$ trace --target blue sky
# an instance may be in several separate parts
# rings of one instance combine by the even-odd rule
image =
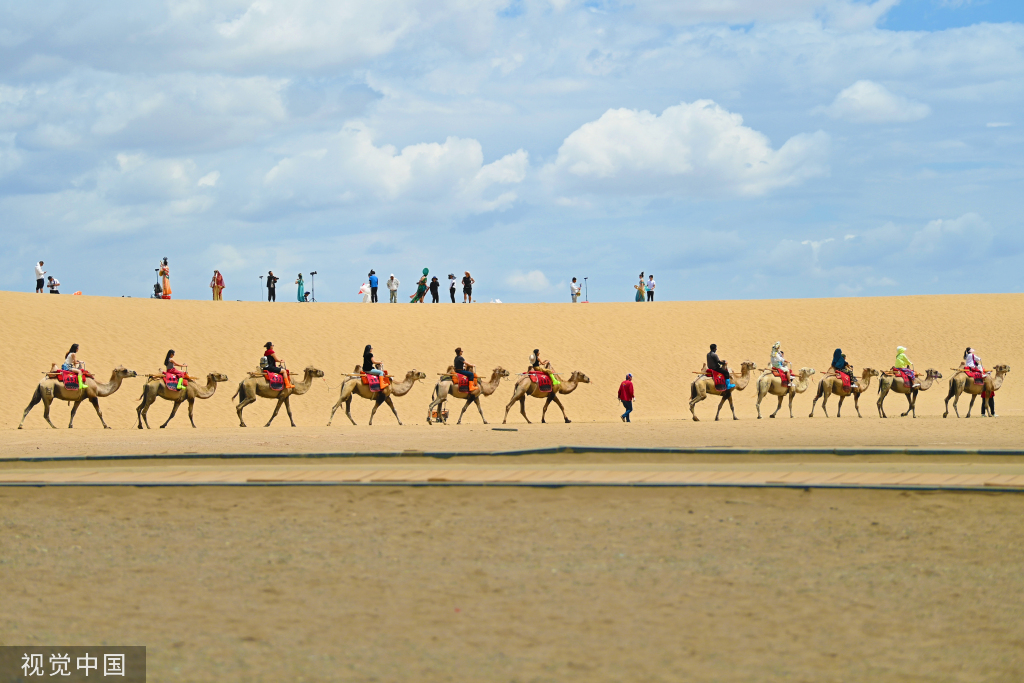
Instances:
[[[440,276],[472,270],[479,300],[564,301],[571,276],[588,277],[591,300],[629,300],[638,271],[656,274],[662,299],[759,298],[1018,291],[1024,256],[1021,210],[1024,84],[1024,8],[1020,2],[967,0],[729,0],[513,0],[400,0],[317,2],[310,0],[173,0],[155,3],[113,0],[96,7],[70,2],[6,3],[0,23],[0,228],[4,235],[0,289],[31,291],[33,262],[43,258],[68,293],[148,296],[159,257],[170,257],[176,298],[206,298],[213,268],[225,273],[229,299],[258,299],[260,275],[272,269],[287,283],[316,269],[319,300],[352,301],[368,270],[397,274],[407,295],[423,266]]]

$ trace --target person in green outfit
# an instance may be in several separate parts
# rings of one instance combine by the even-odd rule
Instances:
[[[911,383],[911,388],[919,388],[920,384],[916,380],[913,364],[906,355],[906,348],[903,346],[898,346],[896,359],[894,367],[899,369],[903,369]]]
[[[424,299],[427,289],[427,282],[429,271],[428,267],[422,270],[422,277],[418,280],[416,292],[410,297],[411,299],[410,303],[422,303]]]
[[[298,302],[306,302],[303,276],[300,272],[296,281],[295,282],[298,288],[297,291],[297,298]]]

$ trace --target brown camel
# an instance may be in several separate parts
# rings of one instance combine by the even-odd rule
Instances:
[[[524,375],[516,382],[512,398],[506,408],[503,424],[507,421],[508,412],[514,403],[519,402],[522,414],[527,423],[531,423],[525,412],[525,398],[529,396],[546,399],[542,411],[542,423],[545,423],[546,410],[553,401],[561,410],[565,423],[571,422],[565,414],[564,407],[558,398],[559,394],[565,395],[571,393],[581,384],[590,383],[589,377],[579,371],[573,371],[568,380],[560,380],[558,385],[553,387],[551,392],[542,392],[537,384],[531,380],[528,374]]]
[[[187,386],[183,390],[169,389],[162,376],[154,376],[143,386],[142,401],[137,408],[138,428],[143,430],[143,422],[148,430],[148,411],[157,398],[162,398],[173,402],[172,410],[168,418],[159,428],[164,429],[172,419],[183,402],[188,401],[188,415],[193,428],[196,427],[193,417],[194,403],[196,399],[208,399],[214,395],[218,382],[228,382],[228,377],[221,373],[210,373],[207,377],[206,386],[201,386],[193,380],[189,381]]]
[[[878,414],[882,419],[887,417],[884,411],[883,403],[890,390],[906,396],[908,401],[908,410],[900,415],[906,417],[909,413],[916,419],[916,403],[918,392],[931,388],[935,380],[943,378],[940,372],[932,368],[925,370],[925,376],[922,380],[919,376],[915,377],[920,386],[916,388],[908,387],[901,375],[882,374],[879,379],[879,397],[877,401]]]
[[[381,404],[386,403],[392,410],[400,426],[402,424],[391,398],[404,396],[411,390],[415,382],[426,378],[426,373],[413,369],[408,372],[402,382],[396,384],[393,379],[389,386],[376,392],[371,391],[369,386],[364,384],[359,376],[351,376],[344,380],[341,386],[339,399],[332,409],[330,418],[327,426],[331,425],[336,410],[344,403],[347,416],[354,426],[356,424],[350,413],[352,397],[356,395],[374,402],[368,425],[371,425],[375,413]],[[361,366],[356,366],[354,374],[358,375]]]
[[[456,424],[460,424],[463,416],[470,404],[475,404],[479,411],[484,424],[488,424],[483,414],[479,398],[483,396],[490,396],[495,392],[503,378],[509,377],[509,372],[499,366],[493,370],[489,380],[483,380],[480,376],[476,378],[477,388],[471,392],[463,392],[459,390],[459,385],[451,380],[451,376],[454,372],[454,367],[450,366],[445,376],[441,377],[434,389],[432,402],[428,408],[427,417],[428,424],[432,424],[431,416],[432,412],[436,407],[439,415],[448,396],[465,401]]]
[[[965,417],[969,418],[972,407],[977,396],[983,392],[992,394],[1001,387],[1005,376],[1010,370],[1010,366],[1003,364],[994,366],[995,374],[987,373],[981,383],[976,382],[963,372],[963,364],[960,368],[951,378],[949,384],[949,391],[945,401],[946,408],[943,417],[948,417],[949,398],[954,398],[954,411],[959,419],[957,405],[960,395],[965,392],[971,395],[971,400]]]
[[[235,410],[239,418],[241,427],[246,427],[242,414],[243,409],[256,401],[258,397],[277,399],[277,403],[271,417],[265,426],[269,427],[271,423],[278,413],[282,404],[284,404],[292,427],[296,426],[292,416],[289,399],[291,395],[303,395],[311,388],[313,378],[320,378],[324,377],[324,372],[312,366],[305,367],[303,380],[294,384],[293,387],[274,390],[262,375],[249,377],[240,382],[238,389],[232,398],[239,397],[239,403]]]
[[[699,421],[695,413],[695,405],[710,395],[722,396],[716,412],[715,422],[719,420],[720,411],[724,403],[728,400],[732,413],[733,419],[737,421],[731,392],[744,390],[751,379],[752,371],[756,369],[756,363],[749,361],[744,361],[741,366],[741,373],[739,379],[733,378],[735,388],[721,391],[715,388],[713,378],[705,376],[706,364],[702,368],[700,375],[691,385],[690,399],[689,406],[694,421]],[[730,375],[734,374],[730,370]]]
[[[792,404],[795,395],[805,392],[809,385],[810,377],[816,373],[815,369],[803,367],[795,378],[791,378],[791,385],[783,388],[781,379],[773,374],[770,369],[765,371],[758,380],[758,392],[757,403],[758,419],[761,419],[760,403],[766,395],[770,394],[778,397],[778,405],[775,411],[770,414],[768,418],[774,418],[781,408],[785,396],[789,396],[789,407],[790,417],[793,418]]]
[[[855,407],[858,417],[862,417],[859,411],[859,395],[866,391],[870,384],[871,377],[877,377],[880,373],[876,370],[869,368],[864,368],[858,385],[849,391],[844,391],[842,383],[836,375],[827,373],[819,383],[817,393],[812,403],[812,409],[809,416],[812,418],[817,401],[821,398],[823,411],[827,417],[826,403],[830,395],[834,394],[840,397],[837,411],[837,417],[840,417],[841,407],[846,397],[853,395]]]
[[[83,400],[88,400],[94,407],[103,427],[110,430],[110,427],[105,423],[98,399],[109,396],[119,389],[123,379],[137,376],[136,372],[120,366],[113,370],[110,381],[105,384],[100,384],[93,378],[86,378],[86,385],[84,389],[76,388],[69,391],[59,379],[44,378],[38,385],[29,404],[24,412],[23,417],[18,429],[22,429],[25,419],[34,406],[42,400],[44,407],[44,418],[51,427],[56,429],[49,416],[51,402],[55,399],[74,403],[70,413],[69,428],[73,428],[73,421],[78,408]]]

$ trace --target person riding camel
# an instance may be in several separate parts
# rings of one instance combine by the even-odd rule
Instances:
[[[367,344],[364,349],[362,366],[362,370],[365,374],[378,376],[379,377],[384,375],[384,372],[382,368],[382,361],[380,361],[373,356],[371,345]]]
[[[77,359],[77,352],[79,349],[79,344],[75,343],[71,346],[64,360],[59,369],[65,371],[75,373],[78,378],[78,383],[80,388],[85,388],[84,373],[84,361]],[[52,363],[50,372],[56,372],[58,369],[57,363]]]
[[[550,361],[541,359],[541,358],[539,349],[534,349],[530,357],[530,372],[541,372],[547,374],[551,382],[553,387],[558,385],[560,383],[550,368]]]
[[[785,359],[784,353],[781,349],[781,341],[776,341],[772,347],[770,361],[770,367],[778,370],[782,375],[783,386],[787,387],[791,385],[793,373],[792,372],[792,364]]]
[[[285,366],[283,359],[279,358],[275,352],[273,343],[268,341],[265,345],[265,351],[264,356],[267,360],[264,369],[267,372],[280,374],[284,380],[285,389],[294,388],[290,378],[290,373]]]
[[[706,357],[707,368],[714,371],[721,373],[724,377],[727,389],[733,389],[735,386],[731,379],[727,361],[719,359],[717,352],[717,344],[710,344],[710,350]]]
[[[455,349],[456,356],[453,362],[453,366],[456,373],[466,377],[471,383],[475,378],[475,365],[467,363],[463,356],[463,352],[461,346]]]
[[[964,353],[963,360],[961,367],[967,375],[977,382],[983,381],[985,373],[982,361],[976,354],[974,348],[968,347]]]
[[[916,381],[916,375],[912,361],[906,356],[906,347],[902,346],[898,346],[896,359],[894,368],[903,370],[910,383],[910,388],[920,388],[920,383]]]
[[[849,375],[851,390],[857,386],[857,382],[853,372],[853,367],[847,362],[846,357],[840,348],[835,349],[831,365],[831,369],[838,373]]]
[[[173,360],[176,351],[172,349],[167,352],[163,363],[165,370],[165,375],[177,379],[176,389],[180,389],[184,388],[184,380],[189,378],[187,372],[177,370],[176,368],[186,368],[186,365],[178,363]]]

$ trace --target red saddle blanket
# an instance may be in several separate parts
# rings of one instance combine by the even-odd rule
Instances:
[[[284,378],[282,374],[264,371],[263,375],[270,385],[272,390],[281,390],[284,386]]]
[[[891,370],[894,373],[894,377],[898,376],[903,380],[904,384],[908,387],[912,387],[913,383],[913,379],[909,373],[906,368],[900,368],[892,367]]]
[[[187,378],[175,371],[168,371],[164,373],[164,381],[168,389],[177,390],[179,387],[179,377],[181,380],[181,388],[185,388],[187,386],[188,382]]]
[[[772,368],[772,374],[782,380],[783,386],[788,386],[790,382],[789,372],[776,368]]]
[[[836,371],[836,376],[840,379],[844,391],[851,391],[851,379],[849,374],[840,371]]]
[[[452,373],[452,381],[458,385],[459,391],[466,393],[474,391],[477,387],[477,383],[475,379],[471,381],[466,375],[456,373]]]
[[[727,382],[723,373],[710,369],[706,369],[705,375],[712,378],[717,390],[725,390],[727,387]]]
[[[372,392],[377,392],[387,387],[391,384],[391,380],[387,372],[382,376],[371,375],[361,372],[360,374],[362,383],[368,386]]]
[[[528,374],[532,382],[534,382],[542,392],[548,392],[552,391],[552,384],[550,376],[546,373],[529,370]]]
[[[77,389],[79,386],[79,382],[78,375],[74,372],[70,371],[60,370],[57,374],[57,378],[64,384],[66,389]],[[92,377],[91,373],[83,371],[83,379]]]
[[[984,377],[982,372],[977,370],[969,369],[965,369],[964,371],[967,376],[972,379],[976,383],[981,385],[984,381]]]

